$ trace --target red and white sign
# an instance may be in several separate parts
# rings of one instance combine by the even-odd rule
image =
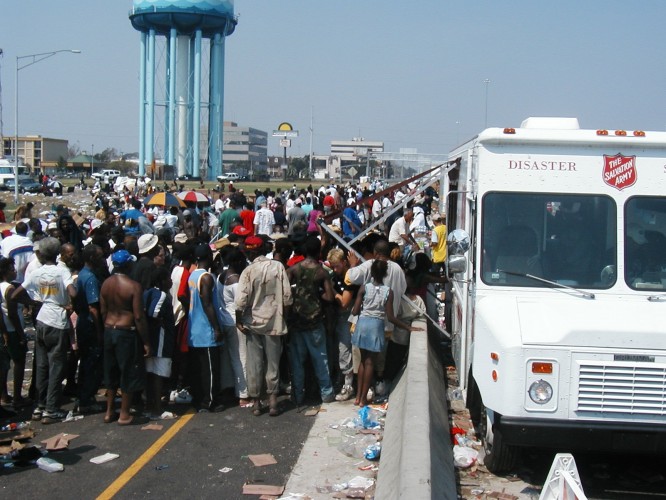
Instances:
[[[624,156],[618,153],[617,155],[613,156],[604,155],[604,160],[603,179],[606,184],[619,190],[632,186],[636,183],[637,177],[636,160],[636,156]]]

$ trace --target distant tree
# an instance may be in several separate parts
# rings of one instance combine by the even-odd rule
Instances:
[[[61,156],[58,158],[57,165],[57,169],[60,170],[65,170],[67,166],[67,162],[66,159]]]
[[[113,170],[117,170],[124,174],[134,173],[137,169],[137,165],[135,163],[122,160],[115,160],[117,161],[112,161],[108,163],[107,167]]]
[[[307,156],[304,158],[291,158],[291,161],[288,166],[287,173],[287,178],[295,179],[301,177],[301,171],[306,175],[309,167],[309,157]]]
[[[78,141],[74,144],[68,144],[68,158],[72,158],[77,156],[79,155],[81,151]]]
[[[104,163],[108,163],[118,158],[118,151],[114,148],[106,148],[100,153],[95,154],[94,157],[95,161],[103,162]]]

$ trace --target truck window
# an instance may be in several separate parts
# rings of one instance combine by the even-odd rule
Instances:
[[[574,287],[603,289],[612,287],[616,280],[617,240],[616,205],[611,197],[596,195],[572,195],[556,193],[522,193],[490,192],[485,195],[482,201],[482,243],[481,265],[483,281],[490,285],[507,286],[552,287],[524,275],[531,275]]]
[[[630,288],[642,290],[666,290],[666,197],[632,197],[625,203],[625,216],[624,241],[625,259],[624,266],[626,283]]]

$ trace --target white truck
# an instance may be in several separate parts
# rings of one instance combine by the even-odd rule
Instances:
[[[485,447],[485,465],[494,473],[512,469],[522,447],[545,447],[567,452],[586,451],[663,453],[666,449],[666,132],[580,129],[575,118],[529,118],[518,128],[490,128],[451,152],[443,181],[449,237],[448,269],[453,283],[451,313],[447,319],[452,338],[452,349],[466,403]]]

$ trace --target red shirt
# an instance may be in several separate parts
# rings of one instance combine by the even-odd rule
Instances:
[[[250,231],[250,235],[254,235],[254,222],[255,212],[252,210],[241,210],[240,215],[242,221],[243,227]]]
[[[329,194],[324,197],[323,204],[325,206],[334,206],[335,204],[335,199]]]

